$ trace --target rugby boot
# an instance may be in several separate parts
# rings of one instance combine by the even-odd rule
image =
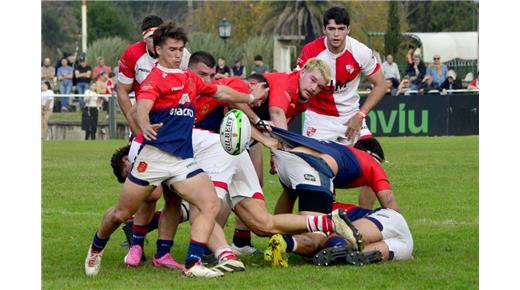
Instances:
[[[288,267],[288,257],[286,251],[287,245],[281,234],[275,234],[270,238],[269,243],[269,247],[265,250],[264,255],[264,260],[271,263],[272,267]]]
[[[367,264],[374,263],[382,261],[383,257],[381,252],[376,250],[367,252],[353,251],[347,247],[343,246],[337,247],[332,247],[321,250],[313,256],[313,263],[318,266],[328,266],[336,264],[346,264],[362,266]]]
[[[351,222],[348,218],[345,210],[340,208],[335,210],[328,216],[333,220],[334,224],[334,231],[339,235],[346,239],[352,246],[354,250],[358,250],[361,251],[364,247],[363,243],[362,236],[358,230]]]

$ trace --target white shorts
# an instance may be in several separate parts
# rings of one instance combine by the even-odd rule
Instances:
[[[233,156],[225,152],[220,143],[220,138],[218,134],[203,130],[194,129],[192,138],[195,160],[208,175],[217,189],[217,193],[220,198],[228,202],[229,206],[233,209],[242,199],[247,197],[263,199],[263,193],[259,183],[257,175],[247,151],[242,152],[239,156]],[[225,190],[218,190],[220,188]]]
[[[153,146],[145,144],[142,148],[136,158],[131,171],[128,177],[134,183],[144,186],[152,185],[159,186],[163,181],[167,181],[169,185],[174,182],[185,180],[202,172],[196,161],[192,158],[182,159],[161,150]]]
[[[408,226],[403,216],[399,213],[392,209],[381,209],[365,217],[375,223],[382,232],[383,240],[387,245],[391,253],[393,253],[393,260],[407,260],[411,258],[413,250],[413,239]]]
[[[354,145],[360,138],[372,136],[372,135],[368,128],[364,118],[361,127],[359,136],[355,138],[354,142],[348,141],[345,136],[348,127],[344,124],[354,116],[358,111],[354,111],[348,115],[339,117],[323,115],[317,113],[306,109],[305,114],[303,130],[303,135],[320,140],[328,140],[333,141],[347,145]]]
[[[288,188],[295,190],[312,190],[326,192],[333,196],[333,174],[327,164],[323,161],[322,165],[325,166],[324,170],[317,170],[316,166],[311,166],[308,161],[305,160],[300,156],[294,153],[278,150],[272,150],[275,157],[275,165],[281,183]]]

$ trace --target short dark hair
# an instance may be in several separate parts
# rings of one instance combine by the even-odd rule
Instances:
[[[117,179],[119,183],[124,183],[124,182],[126,178],[122,176],[123,163],[123,157],[128,156],[130,148],[130,144],[120,148],[116,150],[112,156],[111,161],[111,166],[113,170],[113,172]]]
[[[343,24],[347,26],[347,28],[350,24],[350,19],[348,13],[346,9],[342,7],[334,6],[336,7],[332,7],[325,12],[323,18],[323,26],[326,27],[329,23],[330,20],[334,20],[337,24]]]
[[[141,25],[141,31],[144,31],[152,27],[157,27],[163,24],[163,19],[158,16],[153,15],[149,15],[144,18]]]
[[[254,61],[259,61],[257,60],[261,61],[263,60],[263,59],[261,55],[257,55],[254,57]]]
[[[45,80],[47,81],[44,81],[44,84],[49,88],[47,89],[52,90],[52,87],[49,81]]]
[[[247,75],[246,80],[254,80],[260,83],[264,82],[265,84],[264,88],[269,88],[269,85],[267,79],[263,76],[265,75],[259,74],[252,74],[248,76]]]
[[[153,38],[154,47],[163,45],[169,37],[178,40],[182,40],[185,45],[188,41],[187,35],[181,27],[177,27],[173,20],[168,22],[161,25],[154,31]]]
[[[379,142],[374,138],[369,138],[365,139],[359,139],[353,147],[368,153],[373,157],[379,161],[380,163],[384,161],[385,159],[384,153],[382,148]]]
[[[216,66],[216,62],[214,58],[210,53],[203,51],[198,51],[194,53],[190,56],[190,57],[188,65],[190,68],[195,65],[202,62],[203,63],[209,67],[212,68]]]

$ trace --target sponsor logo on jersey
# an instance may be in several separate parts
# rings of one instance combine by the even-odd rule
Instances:
[[[188,94],[187,93],[183,93],[179,102],[180,105],[185,105],[183,104],[188,103],[190,102],[190,98]]]
[[[171,89],[172,93],[174,91],[178,91],[183,90],[184,86],[182,84],[181,86],[173,87]]]
[[[142,161],[140,161],[137,167],[137,171],[140,173],[145,172],[147,168],[147,166],[148,166],[146,162]]]
[[[304,179],[310,181],[314,182],[316,181],[316,177],[314,175],[308,174],[304,174]]]
[[[172,108],[170,111],[170,115],[177,116],[183,116],[194,117],[194,114],[192,109],[190,108],[181,108],[175,107],[177,108]]]
[[[345,68],[351,75],[354,71],[354,68],[351,66],[353,65],[347,64],[345,67]]]

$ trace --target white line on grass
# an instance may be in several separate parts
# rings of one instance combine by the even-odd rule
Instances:
[[[47,215],[57,215],[55,214],[66,216],[100,216],[100,213],[98,212],[85,212],[73,211],[69,211],[61,209],[44,209],[43,211],[42,209],[42,214]]]
[[[422,219],[412,221],[413,224],[417,224],[436,225],[478,225],[479,223],[478,219],[471,221],[460,221],[451,219],[443,220],[434,220],[422,218]]]

